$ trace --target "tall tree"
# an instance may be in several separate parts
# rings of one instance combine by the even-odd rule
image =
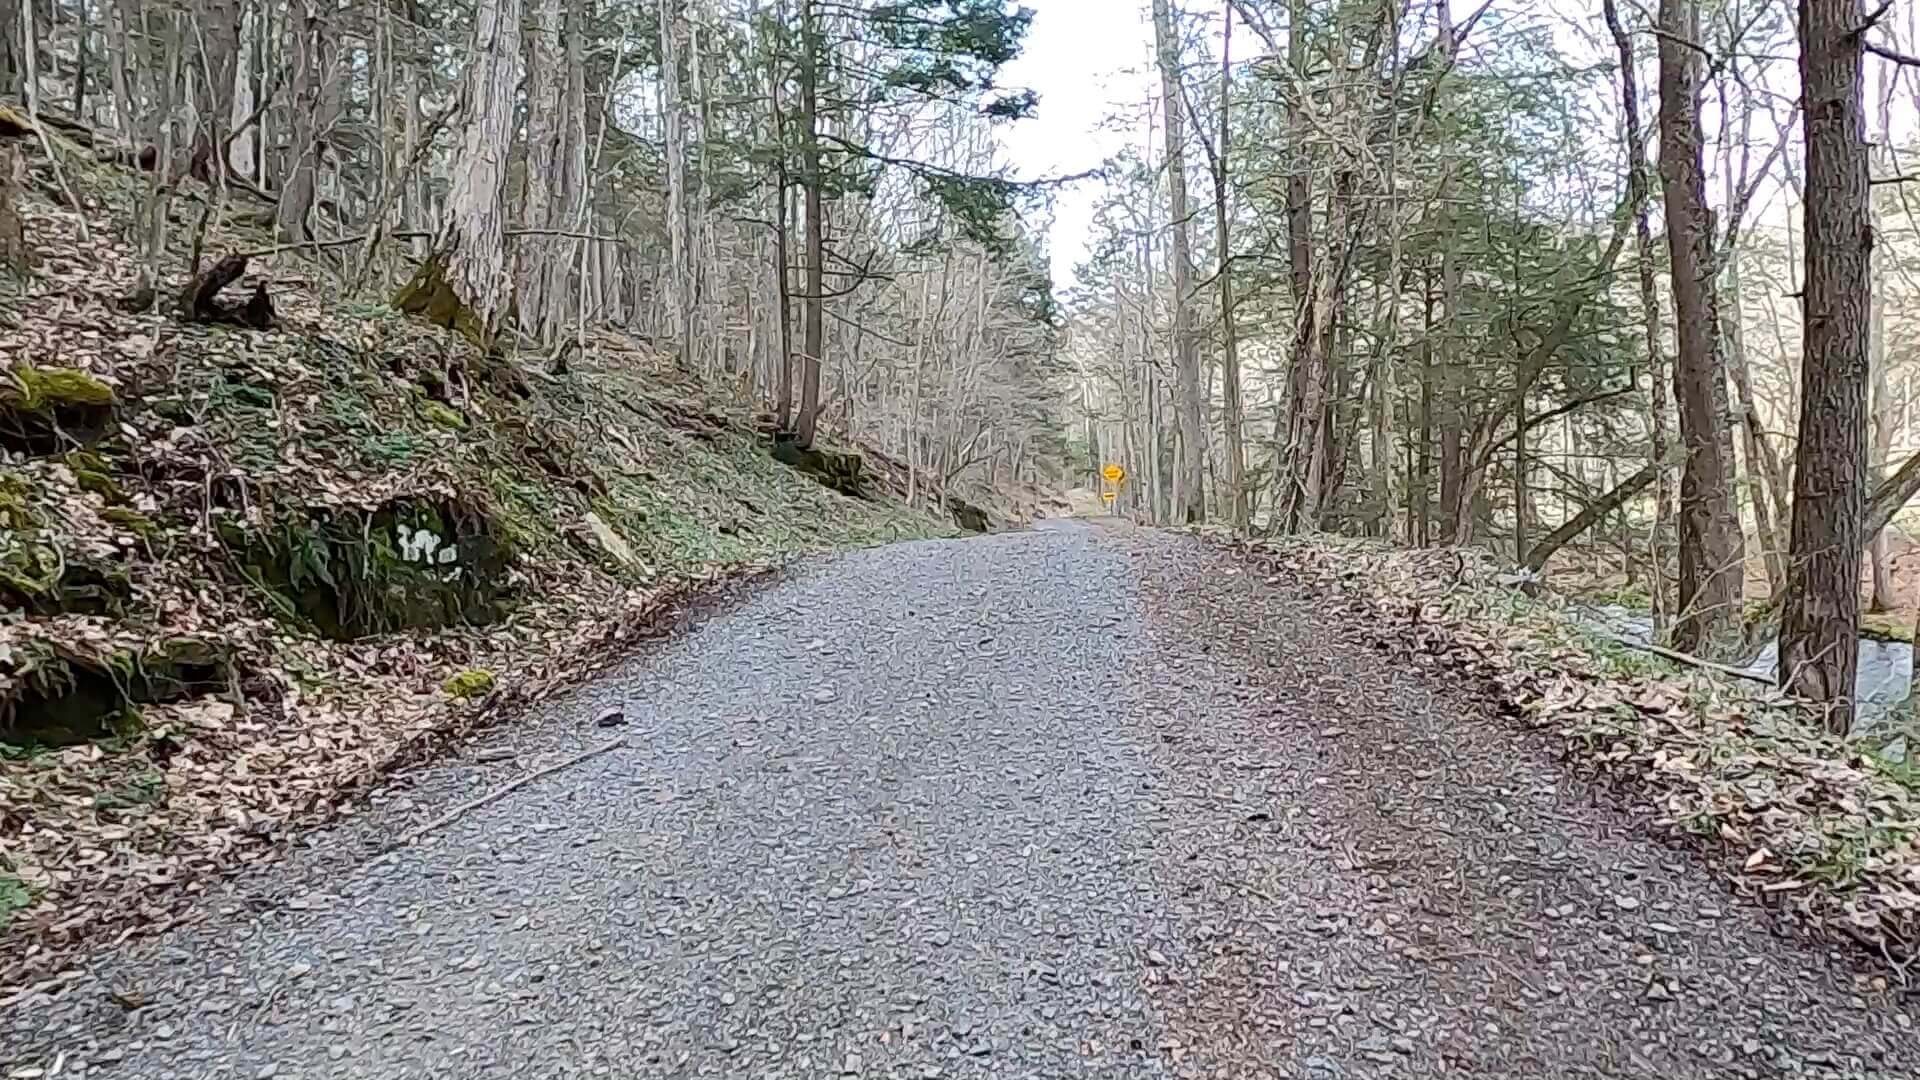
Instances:
[[[462,96],[462,127],[453,180],[431,255],[394,299],[394,306],[458,330],[484,347],[490,347],[509,298],[504,222],[503,193],[512,145],[520,53],[520,0],[480,0],[475,9],[471,57],[466,68]]]
[[[1191,321],[1191,223],[1185,165],[1186,143],[1183,119],[1185,95],[1178,28],[1170,0],[1152,0],[1156,47],[1162,90],[1162,109],[1169,185],[1172,273],[1172,338],[1178,423],[1175,451],[1174,513],[1176,520],[1188,524],[1205,519],[1205,500],[1203,485],[1204,442],[1198,352]]]
[[[1653,245],[1648,213],[1652,183],[1641,121],[1637,60],[1633,46],[1619,17],[1615,0],[1603,0],[1603,15],[1613,38],[1621,67],[1622,116],[1627,155],[1629,195],[1634,221],[1635,252],[1641,308],[1641,332],[1650,390],[1650,436],[1653,467],[1654,515],[1649,544],[1652,611],[1656,627],[1663,627],[1666,614],[1666,560],[1664,537],[1669,498],[1667,480],[1667,391]]]
[[[1868,489],[1867,430],[1871,272],[1870,184],[1863,104],[1863,46],[1866,24],[1860,0],[1800,0],[1798,24],[1806,164],[1805,227],[1804,350],[1786,601],[1782,619],[1779,659],[1782,686],[1828,706],[1828,728],[1843,733],[1851,727],[1858,647],[1860,563]]]
[[[572,247],[558,234],[570,231],[581,211],[587,189],[583,88],[581,81],[584,12],[578,0],[537,0],[527,41],[528,71],[527,149],[522,216],[532,234],[522,238],[518,248],[517,314],[521,323],[542,345],[557,344],[568,315],[567,293]]]
[[[1674,640],[1680,648],[1709,656],[1727,657],[1743,649],[1743,541],[1735,499],[1725,375],[1720,349],[1714,282],[1713,223],[1706,201],[1700,98],[1703,63],[1698,47],[1701,25],[1698,0],[1661,0],[1659,9],[1660,157],[1678,343],[1674,379],[1684,457],[1680,490],[1678,606]]]
[[[1230,522],[1236,531],[1245,532],[1250,524],[1246,484],[1245,424],[1237,330],[1234,312],[1233,261],[1229,222],[1232,68],[1232,34],[1234,14],[1232,0],[1222,5],[1222,33],[1218,147],[1213,164],[1215,196],[1216,267],[1222,334],[1222,373],[1227,461],[1227,482]]]

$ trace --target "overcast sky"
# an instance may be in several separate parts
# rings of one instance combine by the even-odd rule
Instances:
[[[1018,176],[1024,179],[1073,174],[1096,167],[1132,140],[1137,146],[1146,135],[1142,124],[1130,131],[1103,130],[1103,121],[1115,111],[1128,107],[1138,117],[1157,81],[1150,71],[1152,32],[1146,0],[1022,0],[1036,12],[1023,55],[1001,73],[1003,84],[1030,87],[1041,95],[1037,117],[1007,126],[1000,137]],[[1059,288],[1071,283],[1073,267],[1084,259],[1098,182],[1089,180],[1062,187],[1056,192],[1054,220],[1048,234],[1054,281]]]

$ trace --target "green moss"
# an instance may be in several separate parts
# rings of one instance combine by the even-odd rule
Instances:
[[[17,366],[0,379],[0,447],[30,455],[46,455],[75,446],[88,446],[108,431],[116,399],[112,387],[76,369]]]
[[[104,520],[138,536],[143,540],[151,542],[158,534],[158,526],[148,515],[127,507],[110,507],[101,511],[100,516]]]
[[[156,769],[147,768],[102,791],[94,797],[94,805],[97,810],[106,812],[135,811],[160,804],[164,799],[167,789],[165,775]]]
[[[234,671],[225,647],[206,638],[181,637],[157,642],[138,652],[122,651],[87,656],[46,647],[17,650],[9,667],[19,684],[0,713],[7,716],[0,740],[20,747],[63,746],[134,735],[140,729],[140,705],[168,703],[230,691]]]
[[[27,886],[15,876],[10,873],[0,872],[0,930],[5,930],[10,924],[16,914],[25,910],[33,904],[33,896]]]
[[[98,495],[107,503],[124,502],[125,496],[104,458],[98,453],[88,450],[77,450],[67,454],[63,460],[74,476],[76,484],[83,491]]]
[[[432,629],[461,624],[483,625],[497,621],[511,605],[508,575],[514,548],[490,514],[470,505],[402,499],[374,511],[317,510],[283,517],[258,534],[231,523],[222,525],[222,537],[235,551],[244,578],[265,592],[277,615],[339,641],[411,629]]]
[[[495,677],[491,672],[483,669],[468,669],[455,674],[446,680],[442,688],[444,692],[454,699],[463,701],[483,696],[492,691],[495,684]]]
[[[493,344],[493,332],[457,294],[446,279],[444,257],[436,253],[419,267],[412,279],[395,294],[392,306],[402,312],[423,317],[432,324],[455,330],[483,353],[490,351]]]
[[[1884,641],[1903,642],[1912,642],[1914,626],[1911,619],[1888,612],[1866,612],[1861,615],[1861,636]]]
[[[33,529],[39,526],[38,516],[33,512],[31,501],[32,489],[26,477],[14,471],[0,471],[0,526],[10,531]]]
[[[439,427],[456,431],[467,428],[467,421],[464,415],[451,407],[430,399],[422,399],[416,407],[423,418]]]
[[[102,381],[77,369],[22,366],[13,369],[12,374],[17,385],[16,407],[26,411],[45,411],[62,407],[111,407],[117,401],[113,389]]]

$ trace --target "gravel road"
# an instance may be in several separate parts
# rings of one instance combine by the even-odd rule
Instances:
[[[1703,865],[1648,838],[1643,824],[1436,676],[1395,667],[1311,598],[1185,538],[1066,522],[1033,532],[869,550],[801,571],[450,761],[405,776],[354,823],[315,836],[282,865],[210,895],[208,920],[103,957],[63,993],[19,1004],[0,1019],[11,1075],[166,1077],[1526,1077],[1912,1076],[1920,1067],[1915,1012],[1852,957],[1789,935],[1722,887]],[[370,859],[386,842],[477,793],[621,734],[627,745],[530,784],[396,854]],[[625,707],[625,727],[598,730],[594,716],[611,702]]]

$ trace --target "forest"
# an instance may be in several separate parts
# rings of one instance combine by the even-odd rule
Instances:
[[[137,164],[144,303],[160,283],[204,282],[243,229],[269,227],[276,242],[240,254],[305,256],[343,297],[374,297],[458,330],[480,345],[563,367],[591,327],[612,326],[675,353],[686,373],[763,397],[778,428],[808,450],[819,427],[893,451],[930,490],[965,476],[986,485],[1032,475],[1059,456],[1057,326],[1044,257],[1015,211],[1034,191],[1005,179],[991,133],[1033,107],[1029,95],[995,92],[993,73],[1015,55],[1029,15],[992,0],[871,4],[778,0],[408,2],[36,0],[0,11],[0,75],[38,130],[103,136],[95,152]]]
[[[1138,478],[1119,493],[1123,507],[1154,522],[1220,521],[1242,531],[1347,533],[1415,546],[1473,544],[1497,549],[1524,572],[1606,589],[1652,611],[1657,640],[1688,659],[1739,663],[1777,634],[1783,685],[1827,706],[1830,727],[1848,730],[1862,611],[1896,606],[1897,514],[1920,485],[1911,414],[1914,340],[1901,324],[1920,250],[1909,180],[1920,83],[1899,41],[1914,39],[1912,5],[1724,0],[1578,4],[1235,0],[1204,6],[1153,3],[1159,93],[1127,117],[1139,144],[1105,175],[1090,258],[1069,301],[1069,355],[1080,374],[1081,442]]]
[[[873,446],[905,464],[908,501],[1056,476],[1093,488],[1107,462],[1127,470],[1117,509],[1155,524],[1223,523],[1242,533],[1348,533],[1414,545],[1487,545],[1527,572],[1593,580],[1650,611],[1661,646],[1706,662],[1740,661],[1777,636],[1783,682],[1848,726],[1863,611],[1898,607],[1899,511],[1920,486],[1913,422],[1913,341],[1899,320],[1920,252],[1903,152],[1919,134],[1912,6],[1847,0],[1685,0],[1587,5],[1427,0],[1244,0],[1150,3],[1154,92],[1115,115],[1139,144],[1081,176],[1023,174],[998,136],[1045,103],[999,76],[1018,57],[1034,11],[999,0],[179,0],[38,0],[0,12],[0,73],[38,141],[85,132],[96,156],[132,165],[141,282],[124,303],[242,320],[271,314],[264,284],[250,313],[217,300],[252,260],[297,252],[342,296],[373,299],[446,326],[482,349],[562,372],[595,327],[616,327],[671,353],[682,370],[764,404],[766,428],[800,456],[822,435]],[[1058,298],[1039,210],[1071,184],[1097,192],[1089,258]]]

